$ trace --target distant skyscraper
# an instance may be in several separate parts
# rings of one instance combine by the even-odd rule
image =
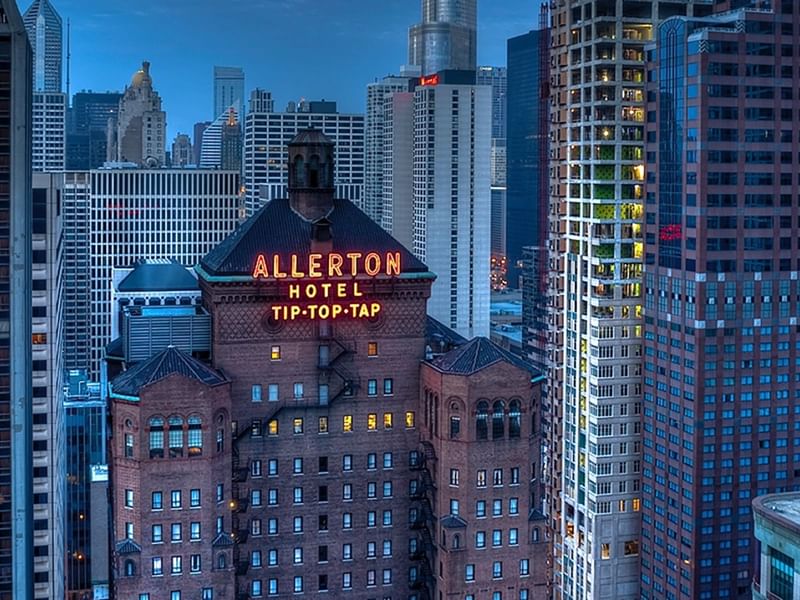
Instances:
[[[244,181],[246,189],[246,207],[248,215],[254,214],[264,203],[276,198],[285,198],[287,193],[287,178],[288,144],[299,131],[312,127],[321,130],[336,143],[335,183],[338,197],[350,200],[360,207],[363,201],[364,179],[364,114],[338,114],[335,101],[310,101],[301,104],[298,112],[254,112],[253,109],[272,108],[271,98],[262,90],[255,90],[251,96],[250,109],[244,120]]]
[[[203,135],[205,131],[212,123],[211,121],[207,121],[203,122],[194,123],[193,132],[193,145],[192,147],[194,160],[193,164],[200,165],[201,161]]]
[[[3,439],[0,449],[0,600],[32,600],[34,586],[33,563],[34,522],[32,440],[32,276],[31,85],[31,51],[22,18],[13,0],[0,0],[0,53],[4,58],[0,63],[0,101],[6,107],[3,118],[6,125],[0,129],[0,176],[4,182],[0,189],[0,204],[6,208],[0,212],[1,241],[5,251],[0,254],[0,287],[5,290],[0,311],[0,325],[4,332],[0,339],[0,435]]]
[[[248,112],[257,113],[269,113],[274,112],[274,101],[271,92],[257,88],[251,92],[249,103]]]
[[[68,112],[66,142],[66,169],[71,170],[87,170],[101,167],[107,159],[108,132],[109,122],[115,123],[122,94],[118,92],[97,93],[84,91],[73,95],[71,107]]]
[[[412,27],[409,32],[409,64],[421,67],[422,74],[429,74],[448,69],[475,70],[477,63],[477,0],[422,0],[422,22]]]
[[[423,82],[414,92],[413,199],[414,228],[413,251],[437,276],[428,306],[429,315],[468,338],[489,335],[491,207],[490,157],[491,137],[491,90],[486,86],[475,86],[475,69],[468,71],[453,71],[436,74],[430,83]]]
[[[233,231],[239,221],[240,195],[240,171],[166,169],[152,170],[119,168],[94,170],[88,173],[67,173],[65,210],[75,211],[68,218],[79,221],[76,236],[86,236],[84,240],[71,241],[66,249],[65,312],[65,329],[68,349],[83,353],[68,357],[72,363],[88,369],[95,381],[105,346],[112,341],[110,309],[111,304],[112,270],[116,267],[128,267],[138,260],[152,258],[172,258],[187,266],[194,266],[206,252]],[[68,339],[74,332],[85,332],[85,339]],[[87,323],[92,325],[86,333]]]
[[[512,38],[508,41],[508,61],[506,171],[507,195],[506,252],[510,286],[516,288],[523,279],[523,350],[534,365],[544,371],[547,327],[546,303],[547,281],[547,254],[549,195],[548,147],[549,120],[548,90],[549,80],[549,31],[543,29]]]
[[[193,163],[193,154],[191,141],[188,135],[179,133],[175,138],[172,145],[171,158],[171,165],[174,167],[184,167]]]
[[[34,92],[33,96],[32,161],[32,170],[36,172],[59,172],[65,169],[65,141],[67,98],[65,94],[57,92]]]
[[[221,154],[220,167],[225,170],[235,170],[241,172],[243,164],[242,163],[243,148],[242,141],[242,131],[240,121],[236,112],[231,108],[229,111],[228,117],[221,129]]]
[[[33,91],[56,92],[62,92],[62,76],[63,34],[62,20],[49,0],[35,0],[25,13],[24,20],[25,26],[33,53]]]
[[[505,140],[507,119],[506,115],[507,109],[507,67],[482,66],[477,69],[477,79],[476,81],[478,85],[488,85],[492,87],[492,136],[493,140]]]
[[[61,175],[37,173],[33,177],[32,207],[33,211],[32,243],[33,247],[32,323],[33,421],[33,506],[35,522],[39,524],[34,529],[34,593],[36,598],[64,599],[65,500],[65,438],[62,393],[63,364],[62,341],[63,324],[62,303],[62,267],[63,247],[61,201],[55,180]]]
[[[161,100],[158,94],[153,88],[153,83],[149,71],[151,63],[144,61],[141,69],[134,74],[130,85],[126,88],[120,103],[115,127],[109,133],[108,157],[110,161],[135,163],[140,166],[155,167],[164,165],[166,160],[166,114],[161,107]]]
[[[410,91],[413,79],[403,76],[388,76],[377,82],[369,84],[367,88],[367,105],[365,139],[365,187],[363,209],[365,213],[381,225],[383,209],[384,165],[385,156],[384,152],[385,132],[387,126],[386,115],[386,104],[391,98],[394,93],[406,92]]]
[[[212,122],[203,132],[201,140],[200,167],[209,169],[220,168],[222,164],[222,158],[223,132],[231,118],[231,112],[233,112],[234,118],[238,125],[239,104],[236,104],[229,107]],[[229,133],[229,151],[230,149],[230,130]]]
[[[244,110],[244,102],[245,98],[244,87],[244,71],[238,67],[226,67],[214,66],[214,112],[212,116],[212,122],[222,115],[226,115],[228,110],[231,106],[235,106],[237,111]]]

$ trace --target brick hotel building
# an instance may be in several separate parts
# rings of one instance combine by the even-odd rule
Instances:
[[[289,199],[270,202],[203,259],[197,269],[203,306],[135,306],[136,318],[172,323],[169,333],[139,341],[151,348],[150,358],[137,363],[108,360],[112,440],[110,450],[113,539],[113,597],[126,600],[282,598],[327,593],[336,598],[519,600],[547,597],[547,553],[540,490],[539,378],[524,363],[482,337],[467,341],[425,315],[434,274],[349,201],[334,199],[333,143],[317,130],[300,133],[289,146]],[[178,319],[187,313],[211,315],[211,353],[177,342]]]

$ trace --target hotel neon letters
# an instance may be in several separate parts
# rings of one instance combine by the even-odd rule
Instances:
[[[365,300],[358,281],[328,281],[335,278],[355,278],[360,277],[399,276],[401,272],[401,252],[376,253],[351,252],[346,254],[334,253],[310,253],[304,262],[298,254],[292,254],[288,256],[258,254],[252,274],[254,280],[288,281],[288,302],[275,304],[270,307],[270,317],[277,321],[292,321],[300,319],[376,318],[382,309],[381,303]]]

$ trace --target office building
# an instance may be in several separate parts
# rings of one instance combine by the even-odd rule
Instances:
[[[230,107],[204,130],[201,139],[200,167],[206,169],[223,168],[223,144],[225,145],[228,168],[234,163],[234,170],[241,170],[241,135],[238,115],[240,110],[238,104]],[[237,146],[239,146],[238,154],[239,160],[236,164],[237,152]],[[238,144],[236,139],[238,135]]]
[[[66,174],[62,195],[66,221],[75,227],[65,238],[65,355],[68,367],[87,369],[94,380],[98,380],[99,366],[105,347],[112,339],[112,279],[113,269],[129,267],[141,259],[173,259],[186,266],[191,266],[233,230],[239,222],[240,202],[240,177],[238,171],[169,169],[149,170],[114,168]]]
[[[477,66],[477,0],[422,0],[422,22],[411,27],[409,31],[409,64],[420,67],[423,76],[449,69],[454,70],[475,70]]]
[[[130,163],[143,167],[153,168],[166,165],[166,114],[161,107],[161,98],[153,87],[153,82],[149,72],[150,63],[145,61],[140,69],[132,77],[131,84],[127,86],[119,103],[119,108],[115,124],[109,128],[108,161]]]
[[[59,93],[63,91],[62,84],[63,30],[62,19],[49,0],[34,0],[25,13],[23,18],[33,55],[33,91],[38,92],[52,92]]]
[[[641,298],[643,250],[645,103],[646,75],[644,45],[652,39],[659,20],[682,14],[702,15],[711,12],[712,3],[655,1],[642,4],[616,0],[608,2],[565,2],[553,8],[551,95],[551,228],[549,242],[553,250],[550,260],[553,310],[546,402],[551,411],[547,418],[550,429],[548,479],[551,524],[554,536],[556,597],[573,600],[613,598],[617,600],[640,599],[641,521],[643,461],[641,427],[642,395],[642,337]]]
[[[0,211],[0,226],[6,251],[0,254],[0,284],[6,292],[0,314],[0,324],[6,332],[0,339],[0,431],[5,441],[0,447],[0,600],[32,600],[34,584],[33,561],[33,517],[32,452],[32,320],[32,249],[31,112],[32,98],[31,89],[32,65],[31,52],[23,21],[15,2],[0,0],[0,50],[6,58],[0,66],[0,74],[5,83],[0,89],[0,100],[6,108],[2,116],[7,125],[0,129],[1,147],[0,174],[6,183],[0,189],[0,202],[7,209]]]
[[[387,125],[389,121],[386,117],[386,103],[390,101],[393,94],[409,92],[412,88],[414,80],[410,77],[400,76],[388,76],[367,86],[367,107],[365,127],[365,183],[363,209],[365,213],[377,223],[381,224],[383,217],[383,206],[384,178],[386,170],[384,163],[386,157],[384,148]]]
[[[414,147],[413,160],[414,222],[413,253],[437,274],[428,308],[432,316],[465,337],[488,336],[489,330],[491,193],[490,178],[491,90],[486,86],[475,86],[475,71],[446,71],[424,80],[414,93]]]
[[[547,253],[549,198],[549,68],[549,30],[545,21],[545,28],[509,39],[508,44],[508,105],[507,122],[514,125],[508,128],[506,164],[507,182],[506,256],[509,269],[509,284],[517,288],[522,280],[524,309],[523,314],[523,348],[529,359],[543,371],[546,367],[547,314],[544,309],[547,303]],[[546,10],[541,20],[546,21]]]
[[[188,135],[179,133],[175,138],[172,145],[171,158],[171,167],[185,167],[193,164],[193,154],[191,141]]]
[[[413,89],[407,92],[396,92],[388,95],[384,100],[383,149],[383,162],[381,208],[381,226],[405,247],[413,249],[414,239],[414,95]]]
[[[271,96],[262,90],[255,90],[251,96],[250,107],[244,122],[244,182],[246,190],[246,209],[248,215],[252,215],[265,203],[277,198],[285,198],[287,193],[287,145],[299,131],[311,127],[318,129],[334,140],[336,147],[336,165],[335,182],[338,196],[352,201],[362,207],[364,188],[364,114],[338,114],[335,101],[308,101],[301,103],[299,110],[290,112],[264,112],[264,109],[271,109],[273,105]]]
[[[797,209],[800,170],[796,150],[798,114],[797,89],[800,79],[795,63],[800,32],[800,7],[797,3],[716,3],[714,17],[669,19],[659,26],[654,44],[648,47],[646,155],[648,162],[644,209],[643,356],[641,597],[749,598],[759,554],[753,539],[751,503],[755,496],[800,489],[800,456],[791,450],[800,419],[797,407],[800,388],[796,375],[799,259]]]
[[[753,580],[752,600],[789,600],[800,596],[800,573],[797,568],[800,563],[800,493],[782,493],[755,497],[753,501],[754,535],[760,546],[756,575]]]
[[[217,120],[220,116],[227,115],[230,107],[234,107],[238,112],[244,110],[244,102],[245,98],[244,85],[244,71],[238,67],[226,67],[214,66],[214,106],[213,110],[212,121]]]
[[[56,175],[37,173],[33,175],[32,208],[32,360],[33,516],[34,598],[64,598],[65,502],[65,439],[63,405],[62,315],[62,222],[60,211]]]
[[[323,593],[365,600],[377,595],[417,599],[490,593],[537,600],[545,597],[543,533],[535,478],[540,382],[526,365],[484,338],[467,342],[425,314],[434,274],[348,200],[334,199],[333,141],[312,129],[300,133],[290,146],[289,199],[275,199],[202,259],[197,269],[203,301],[214,324],[210,356],[168,346],[145,360],[124,365],[109,361],[111,424],[118,432],[111,449],[115,589],[121,596],[164,593],[164,578],[181,597],[290,596]],[[335,290],[333,302],[314,300]]]
[[[92,303],[90,262],[91,252],[91,180],[89,172],[67,172],[62,175],[58,184],[62,198],[64,256],[63,261],[63,306],[64,324],[63,329],[64,367],[68,370],[89,370],[91,353],[91,301]]]
[[[65,457],[67,481],[66,516],[66,600],[83,600],[87,598],[107,598],[109,594],[109,565],[108,560],[109,546],[107,516],[107,500],[103,492],[107,487],[107,418],[106,401],[101,394],[101,384],[90,381],[87,371],[74,370],[66,372],[64,389],[64,407],[67,445]]]
[[[78,171],[102,167],[107,158],[109,122],[115,123],[122,94],[115,92],[96,93],[89,91],[83,91],[72,95],[72,106],[68,109],[66,141],[66,169]]]
[[[508,84],[507,71],[507,67],[486,66],[482,66],[477,69],[477,74],[476,83],[479,85],[487,85],[492,87],[492,136],[493,140],[505,140],[507,136],[507,90]]]
[[[36,172],[61,172],[65,168],[67,95],[53,91],[49,93],[34,92],[32,112],[33,116],[32,143],[32,169]]]
[[[193,150],[194,160],[193,164],[199,165],[201,161],[202,145],[204,131],[213,123],[210,120],[205,122],[199,122],[194,124],[193,131]]]

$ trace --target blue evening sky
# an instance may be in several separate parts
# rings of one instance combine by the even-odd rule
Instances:
[[[160,93],[168,117],[168,144],[178,131],[190,133],[193,123],[212,118],[212,65],[241,66],[245,71],[246,97],[255,86],[272,91],[278,111],[290,100],[323,98],[338,101],[340,111],[363,112],[365,101],[365,85],[377,78],[397,71],[407,59],[407,29],[420,18],[420,0],[51,0],[62,16],[71,21],[71,93],[89,88],[94,91],[121,90],[144,60],[150,60],[155,89]],[[507,38],[537,28],[539,0],[479,0],[479,64],[505,65]],[[19,0],[23,11],[31,3]]]

